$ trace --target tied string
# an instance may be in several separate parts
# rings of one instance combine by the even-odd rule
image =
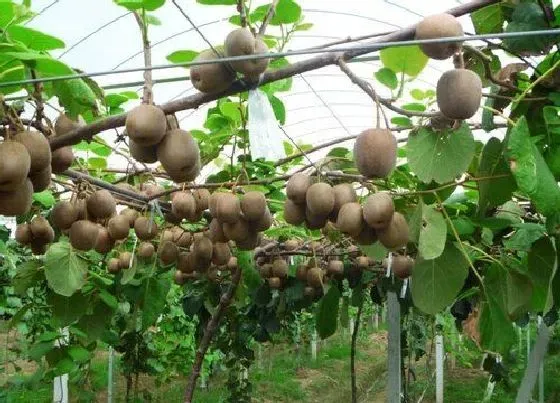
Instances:
[[[156,212],[160,217],[163,217],[164,215],[161,209],[161,207],[157,199],[153,199],[155,200],[152,200],[148,203],[150,211],[148,227],[148,231],[151,232],[152,228],[152,224],[154,221],[154,216]]]

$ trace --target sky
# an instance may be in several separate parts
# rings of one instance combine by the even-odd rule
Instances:
[[[110,0],[57,0],[32,0],[32,6],[35,12],[53,4],[28,25],[63,39],[69,49],[52,53],[73,67],[88,72],[143,66],[141,37],[134,17]],[[358,133],[375,125],[375,108],[370,98],[357,87],[337,68],[332,66],[294,77],[292,91],[277,95],[284,101],[287,111],[287,120],[284,127],[289,136],[299,142],[316,145],[336,138]],[[389,31],[414,24],[424,16],[443,11],[467,1],[449,0],[398,1],[376,0],[299,0],[306,21],[314,24],[310,30],[297,34],[286,48],[292,50],[307,48],[342,38]],[[150,26],[153,64],[169,64],[165,56],[177,50],[203,50],[208,46],[169,0],[154,15],[162,21],[162,26]],[[192,0],[178,0],[181,6],[212,44],[221,44],[229,32],[236,28],[226,19],[236,13],[235,6],[203,6]],[[430,61],[429,65],[407,89],[433,89],[441,73],[453,67],[450,61]],[[196,93],[188,81],[154,85],[154,100],[158,104]],[[381,95],[388,96],[388,91],[373,79],[373,74],[381,67],[380,62],[372,61],[349,65],[360,77],[370,80]],[[201,128],[206,116],[207,106],[199,109],[177,113],[182,128],[187,130]],[[142,72],[106,76],[95,78],[101,86],[142,80]],[[188,69],[178,68],[154,72],[154,78],[182,77],[188,75]],[[472,25],[468,17],[461,17],[464,31],[473,32]],[[110,166],[121,166],[124,162],[117,157],[111,157]],[[114,131],[103,135],[109,141],[114,140]],[[314,55],[289,58],[294,62]],[[313,159],[319,158],[329,151],[313,154]],[[253,1],[254,5],[266,4],[266,1]],[[267,33],[274,33],[277,27],[270,27]],[[136,103],[130,102],[124,107],[132,108]],[[344,146],[351,147],[353,142],[346,142]],[[127,89],[137,90],[140,94],[139,86]],[[406,99],[412,100],[406,92]]]

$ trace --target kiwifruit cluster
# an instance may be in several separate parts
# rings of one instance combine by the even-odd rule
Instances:
[[[67,170],[72,165],[74,158],[74,154],[71,146],[64,146],[53,151],[52,154],[51,168],[53,173],[59,174]],[[80,127],[80,123],[70,118],[66,114],[61,113],[55,122],[54,129],[54,136],[61,136],[66,134],[79,127]]]
[[[246,28],[238,28],[228,34],[224,46],[226,57],[245,56],[259,54],[268,52],[268,48],[265,42],[259,36],[255,37],[251,31]],[[267,70],[269,59],[263,58],[262,59],[244,60],[230,62],[231,67],[237,72],[242,74],[252,80],[257,80],[260,74]]]
[[[132,156],[142,162],[151,163],[159,161],[166,172],[174,182],[180,183],[194,180],[200,171],[200,151],[197,143],[189,132],[178,128],[171,118],[166,117],[163,110],[153,105],[142,104],[130,110],[125,121],[126,133],[130,140],[129,150]]]
[[[223,91],[229,87],[232,84],[236,77],[235,73],[227,64],[221,63],[213,63],[209,64],[205,64],[193,65],[190,69],[190,79],[194,87],[198,90],[205,93],[214,93]],[[214,49],[208,49],[202,52],[195,58],[194,62],[203,62],[217,60],[220,58],[220,54],[215,53],[219,52],[223,49],[219,47]]]
[[[391,270],[397,278],[404,279],[408,278],[412,274],[412,270],[414,266],[415,262],[411,257],[402,255],[393,255],[391,258]],[[383,265],[386,269],[389,263],[389,259],[383,259]]]
[[[31,206],[33,193],[43,191],[50,185],[52,172],[51,165],[52,156],[48,140],[43,134],[32,130],[23,130],[10,137],[0,144],[0,214],[8,216],[22,215],[28,212]]]
[[[30,246],[33,254],[37,255],[41,255],[45,253],[48,244],[53,242],[55,237],[55,233],[49,222],[42,216],[38,215],[32,219],[29,223],[24,223],[20,224],[16,227],[15,236],[16,241],[22,245],[26,246]]]
[[[203,213],[209,206],[210,192],[205,189],[197,189],[194,191],[186,190],[173,193],[172,198],[172,212],[175,217],[180,220],[185,219],[191,222],[198,222],[202,217]]]
[[[397,150],[397,141],[395,137],[389,129],[376,128],[363,131],[357,138],[355,143],[353,152],[356,165],[359,172],[367,178],[382,178],[387,177],[394,168],[396,164]]]

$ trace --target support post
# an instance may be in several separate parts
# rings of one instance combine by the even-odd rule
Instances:
[[[544,403],[544,355],[540,363],[538,379],[539,383],[539,403]],[[542,316],[538,316],[538,326],[539,328],[543,325],[543,321]]]
[[[53,383],[53,403],[69,403],[68,388],[68,374],[64,374],[54,378]],[[62,329],[62,337],[58,339],[55,343],[56,347],[60,347],[68,344],[69,335],[69,331],[67,327]]]
[[[311,346],[311,350],[312,360],[315,361],[316,361],[317,357],[317,334],[316,330],[314,330],[312,335]]]
[[[400,402],[401,394],[401,362],[400,329],[400,307],[396,293],[390,290],[387,295],[387,315],[388,337],[388,368],[387,401],[390,403],[396,403]]]
[[[113,399],[113,361],[114,351],[112,346],[109,346],[108,359],[108,375],[107,382],[108,380],[107,391],[107,401],[108,403],[112,403]]]
[[[531,400],[532,391],[536,382],[541,364],[544,359],[550,338],[550,333],[547,327],[544,323],[541,323],[539,327],[534,347],[530,354],[524,376],[517,394],[516,403],[525,403]]]

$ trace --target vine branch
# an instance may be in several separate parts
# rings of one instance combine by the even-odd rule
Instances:
[[[148,36],[147,24],[145,16],[145,11],[143,10],[141,15],[137,12],[133,12],[135,18],[140,29],[142,37],[143,48],[144,64],[146,68],[143,74],[144,79],[143,96],[142,102],[149,105],[153,103],[153,85],[152,68],[151,47]]]
[[[276,11],[277,3],[278,5],[279,0],[273,0],[272,4],[270,6],[263,22],[259,29],[258,34],[258,36],[262,36],[265,34],[267,27],[274,16]]]

